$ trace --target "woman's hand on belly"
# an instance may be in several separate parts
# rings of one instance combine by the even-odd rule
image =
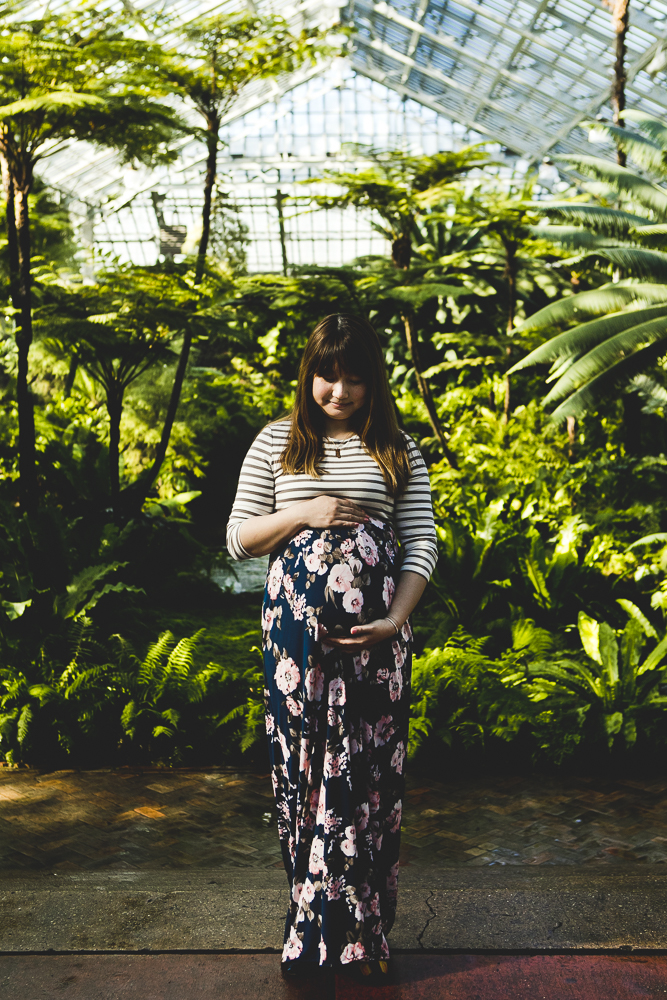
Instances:
[[[356,503],[350,499],[323,495],[303,502],[303,508],[307,508],[304,514],[304,519],[309,527],[316,528],[345,527],[357,527],[368,520],[368,514]]]
[[[350,631],[350,637],[339,638],[329,634],[326,628],[320,624],[318,631],[318,641],[325,641],[327,645],[334,646],[350,653],[354,653],[392,637],[396,634],[396,630],[391,622],[386,619],[379,619],[364,625],[354,626]]]
[[[352,500],[324,495],[305,501],[301,501],[274,513],[249,517],[241,523],[239,530],[239,540],[249,555],[258,557],[268,554],[284,545],[293,537],[305,528],[323,528],[340,527],[355,528],[369,519],[365,511]]]

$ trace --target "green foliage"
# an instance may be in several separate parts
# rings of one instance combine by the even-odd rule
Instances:
[[[369,160],[369,167],[353,173],[326,171],[321,181],[343,187],[343,193],[338,195],[317,196],[315,202],[324,208],[355,206],[372,210],[383,221],[374,223],[375,228],[392,243],[393,261],[402,267],[409,265],[412,244],[420,245],[426,241],[419,225],[427,221],[423,218],[430,206],[452,199],[452,182],[476,167],[489,163],[488,153],[478,147],[467,147],[459,150],[418,157],[395,151],[383,152],[359,145],[355,150]]]
[[[197,656],[204,634],[203,629],[177,642],[170,631],[163,632],[149,647],[144,659],[139,659],[128,642],[115,635],[104,644],[95,638],[94,623],[82,613],[72,620],[67,637],[69,660],[58,664],[53,648],[43,648],[37,660],[22,672],[7,666],[0,670],[0,753],[8,763],[44,763],[55,758],[76,763],[94,760],[107,764],[142,761],[146,763],[175,764],[192,759],[222,762],[249,748],[256,741],[259,710],[245,707],[260,704],[263,723],[262,678],[254,646],[249,650],[251,666],[244,666],[244,657],[230,656],[224,665],[199,662]],[[227,636],[221,646],[233,654],[258,635],[258,629],[238,636]]]
[[[332,53],[317,29],[305,29],[297,35],[293,32],[285,19],[278,16],[262,16],[252,13],[231,13],[200,17],[185,24],[179,23],[177,30],[182,37],[182,46],[165,54],[159,65],[159,71],[165,83],[176,93],[190,99],[209,127],[214,121],[217,125],[245,87],[253,81],[292,71],[306,61],[314,62],[322,56]]]
[[[547,406],[558,404],[552,414],[554,420],[581,416],[613,391],[630,386],[642,387],[637,377],[653,370],[666,351],[664,317],[667,311],[667,190],[662,186],[667,172],[665,167],[666,135],[663,123],[641,112],[625,111],[623,117],[637,128],[594,123],[595,130],[606,134],[642,168],[641,172],[598,157],[580,155],[559,158],[603,187],[604,194],[585,204],[580,200],[546,203],[542,209],[550,216],[567,224],[544,227],[545,236],[581,253],[563,263],[569,267],[591,262],[613,272],[616,281],[595,293],[583,293],[544,308],[522,325],[521,333],[549,333],[569,327],[529,353],[511,371],[550,361],[549,381],[556,382],[543,402]],[[538,235],[543,227],[533,230]]]
[[[127,161],[151,162],[174,159],[166,146],[181,124],[172,109],[157,98],[151,75],[156,62],[162,60],[159,48],[127,34],[122,14],[97,5],[84,4],[66,11],[45,11],[38,20],[26,22],[14,17],[10,29],[0,35],[0,79],[4,101],[0,108],[0,117],[4,124],[3,152],[17,174],[24,157],[34,158],[46,143],[51,143],[50,153],[65,139],[78,139],[116,148]]]
[[[528,669],[529,676],[536,679],[530,686],[530,697],[535,702],[548,705],[568,698],[576,700],[580,712],[589,712],[593,721],[601,724],[609,749],[620,734],[628,748],[637,741],[638,725],[650,723],[664,724],[664,711],[667,701],[661,690],[667,671],[667,666],[662,665],[667,652],[667,633],[660,640],[654,627],[632,602],[621,599],[620,603],[630,617],[620,636],[620,649],[616,631],[605,622],[599,622],[580,611],[578,621],[578,630],[586,657],[585,661],[569,659],[531,664]],[[656,640],[657,644],[643,657],[646,640]]]
[[[329,54],[317,32],[296,35],[285,21],[248,14],[209,17],[185,27],[176,53],[126,37],[121,15],[85,6],[16,30],[34,74],[27,95],[13,94],[19,45],[6,37],[6,135],[19,143],[19,117],[41,142],[50,135],[121,146],[121,159],[169,160],[168,140],[181,126],[172,109],[189,103],[201,117],[193,132],[209,146],[205,199],[212,197],[209,256],[146,268],[110,263],[91,284],[79,281],[67,213],[36,183],[31,192],[35,339],[29,352],[31,405],[35,411],[39,503],[28,513],[17,507],[17,359],[11,306],[3,328],[0,445],[0,751],[9,762],[209,763],[261,752],[264,708],[256,598],[240,608],[213,583],[241,461],[257,430],[291,406],[298,362],[308,334],[325,313],[347,311],[366,315],[378,329],[403,425],[415,436],[430,466],[440,550],[439,566],[424,599],[417,636],[427,651],[415,660],[412,752],[441,747],[461,761],[500,750],[544,765],[658,747],[663,716],[661,645],[646,616],[667,608],[667,504],[665,500],[667,379],[660,363],[665,312],[662,132],[654,120],[623,130],[629,154],[658,180],[580,158],[579,168],[606,184],[606,195],[533,203],[532,180],[508,190],[488,175],[489,156],[480,147],[426,157],[366,149],[367,167],[355,174],[329,174],[341,194],[314,199],[322,206],[363,206],[392,246],[392,256],[364,258],[336,268],[294,268],[289,275],[244,273],[243,234],[229,196],[214,181],[220,119],[247,85]],[[559,416],[577,416],[566,437],[536,402],[541,390],[533,365],[553,366],[548,403]],[[152,471],[173,417],[166,454],[145,505],[130,504],[132,489]],[[600,392],[624,379],[637,391],[620,402]],[[91,62],[73,65],[73,25]],[[505,371],[519,352],[533,352],[512,369],[511,394]],[[584,651],[569,649],[578,620]],[[442,460],[444,439],[459,467]]]
[[[667,634],[660,636],[635,604],[623,599],[618,602],[629,615],[626,626],[617,631],[580,611],[578,628],[584,654],[558,655],[556,637],[527,618],[516,619],[512,624],[512,644],[494,658],[484,654],[488,638],[472,638],[459,628],[442,647],[430,650],[414,661],[412,718],[410,724],[411,752],[415,755],[424,744],[440,743],[465,750],[488,742],[491,737],[509,744],[522,736],[534,760],[559,765],[574,754],[591,759],[603,746],[609,753],[619,739],[626,749],[634,747],[640,732],[646,744],[661,748],[665,741],[664,723],[667,698],[663,693],[666,672]],[[644,651],[647,641],[655,643],[647,656]]]

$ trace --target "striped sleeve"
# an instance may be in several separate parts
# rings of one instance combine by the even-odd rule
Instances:
[[[405,434],[412,474],[405,492],[396,500],[395,513],[396,527],[403,551],[402,571],[407,570],[417,573],[429,579],[437,561],[438,551],[432,504],[430,481],[425,463],[414,441],[409,435]]]
[[[270,424],[260,432],[247,453],[241,469],[236,495],[227,526],[227,548],[233,559],[237,561],[252,558],[242,545],[239,536],[241,523],[250,517],[271,514],[275,509],[275,498],[272,447],[272,429]]]

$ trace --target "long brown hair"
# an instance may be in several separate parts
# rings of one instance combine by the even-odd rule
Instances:
[[[366,384],[366,397],[363,405],[353,416],[351,423],[368,452],[379,466],[390,494],[394,496],[401,494],[406,488],[411,472],[405,439],[399,428],[393,400],[387,378],[385,363],[379,340],[373,327],[364,319],[345,314],[331,314],[321,320],[310,335],[300,365],[295,401],[291,416],[291,425],[286,446],[280,458],[282,469],[289,474],[303,473],[320,478],[319,464],[323,453],[322,442],[323,422],[322,413],[311,392],[315,375],[329,377],[332,373],[356,375]]]

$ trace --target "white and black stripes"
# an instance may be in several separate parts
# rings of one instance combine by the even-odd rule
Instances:
[[[324,457],[321,464],[322,474],[320,479],[305,475],[288,475],[283,472],[279,460],[286,443],[289,427],[288,420],[266,426],[260,433],[247,453],[241,470],[237,492],[227,528],[227,547],[234,560],[251,558],[239,541],[240,524],[247,518],[271,513],[320,495],[350,498],[359,503],[369,514],[392,523],[399,537],[403,553],[402,569],[413,571],[429,579],[437,558],[437,546],[428,473],[423,459],[412,438],[406,435],[412,474],[405,492],[395,499],[390,496],[379,467],[365,449],[357,435],[343,441],[324,440]]]

